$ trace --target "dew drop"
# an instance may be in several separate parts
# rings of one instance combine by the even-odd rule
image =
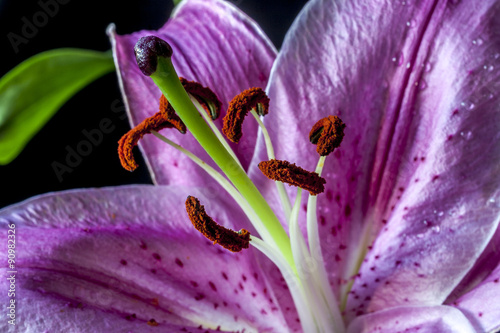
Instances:
[[[420,90],[424,90],[427,86],[427,84],[425,80],[421,80],[419,86],[420,84]]]
[[[408,69],[411,67],[411,63],[409,61],[406,66],[407,70]]]
[[[438,233],[441,231],[440,226],[434,226],[431,228],[433,232]]]
[[[404,60],[404,56],[403,52],[399,52],[392,59],[391,57],[391,61],[395,63],[397,66],[401,66],[403,64]]]
[[[460,132],[460,135],[466,140],[470,140],[472,137],[472,132],[470,131],[466,131],[468,132]]]
[[[432,67],[431,63],[427,62],[425,65],[425,72],[429,72],[432,68]]]
[[[500,202],[497,202],[495,198],[490,198],[488,201],[488,205],[494,205],[494,207],[499,207],[500,209]]]

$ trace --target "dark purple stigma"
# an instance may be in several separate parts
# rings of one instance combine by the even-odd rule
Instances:
[[[134,51],[139,68],[144,75],[149,76],[155,73],[158,64],[157,57],[161,56],[164,57],[171,57],[173,52],[171,46],[165,41],[155,36],[146,36],[139,39],[134,48]]]

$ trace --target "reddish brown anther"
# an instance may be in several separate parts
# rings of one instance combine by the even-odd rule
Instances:
[[[205,110],[212,120],[216,120],[220,113],[222,106],[221,102],[213,91],[207,87],[204,87],[199,83],[195,81],[189,81],[181,76],[180,79],[181,83],[187,92],[192,95]]]
[[[341,143],[344,136],[344,129],[346,126],[338,116],[329,116],[319,120],[312,128],[309,135],[310,140],[312,144],[317,144],[317,149],[316,149],[320,156],[325,156],[333,152],[335,148],[339,147]]]
[[[250,234],[247,230],[242,229],[238,232],[225,228],[217,223],[209,216],[206,213],[203,205],[201,205],[198,199],[189,195],[185,204],[188,215],[194,227],[214,244],[218,244],[227,249],[233,252],[238,252],[245,248],[249,248]]]
[[[175,112],[173,108],[164,95],[161,95],[160,100],[160,104],[159,111],[165,120],[169,122],[170,123],[182,133],[184,134],[186,131],[186,126]]]
[[[316,195],[323,192],[326,181],[316,173],[305,170],[287,161],[271,159],[273,160],[259,162],[258,166],[264,175],[273,180],[278,181],[302,188],[310,192],[311,195]]]
[[[138,166],[135,161],[132,151],[142,137],[146,134],[166,128],[175,128],[183,134],[186,133],[186,127],[164,95],[160,96],[160,103],[159,112],[153,116],[146,119],[123,136],[119,141],[119,146],[118,151],[120,160],[122,165],[126,170],[131,171],[135,170]],[[194,81],[189,81],[180,77],[181,82],[186,91],[192,95],[202,106],[207,112],[211,118],[215,120],[219,115],[222,104],[214,93],[209,89]]]
[[[184,124],[174,124],[164,118],[163,113],[159,112],[153,116],[146,119],[128,132],[119,140],[118,153],[122,166],[129,171],[135,170],[138,166],[133,155],[133,149],[144,135],[152,132],[150,131],[158,131],[165,128],[171,128],[176,127],[181,133],[185,133],[185,126],[180,126]]]
[[[251,88],[234,97],[230,103],[226,116],[224,117],[223,132],[229,140],[237,144],[241,138],[243,121],[248,112],[255,108],[257,112],[261,117],[268,113],[269,103],[269,99],[264,91],[260,88]]]

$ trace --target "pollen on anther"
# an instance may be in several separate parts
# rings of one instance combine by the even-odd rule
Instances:
[[[179,77],[180,81],[186,91],[195,98],[211,118],[212,120],[216,120],[219,116],[222,106],[221,102],[213,91],[207,87],[204,87],[199,83],[195,81],[189,81],[183,77]]]
[[[174,127],[184,134],[186,131],[186,126],[175,112],[175,111],[172,106],[165,97],[164,95],[161,95],[160,100],[159,112],[163,117],[164,119],[170,123]]]
[[[316,173],[305,170],[287,161],[271,159],[272,160],[259,162],[258,168],[269,178],[276,181],[280,181],[309,191],[311,195],[316,195],[323,192],[326,181]]]
[[[250,234],[247,230],[242,229],[238,232],[225,228],[214,221],[205,211],[204,206],[200,204],[199,200],[195,197],[189,196],[187,199],[185,204],[188,215],[194,227],[199,231],[207,238],[215,244],[218,244],[230,251],[234,252],[238,252],[245,248],[249,248]]]
[[[144,135],[151,133],[153,131],[158,131],[167,128],[177,127],[180,131],[185,133],[185,126],[182,128],[166,119],[162,113],[159,112],[154,115],[146,119],[128,132],[118,141],[118,152],[121,164],[126,170],[131,171],[135,170],[138,166],[138,165],[135,161],[133,154],[133,149]]]
[[[346,126],[338,116],[329,116],[319,120],[312,128],[309,135],[310,142],[317,145],[317,149],[316,149],[320,156],[325,156],[333,152],[335,148],[339,147],[341,143],[344,136],[344,129]]]
[[[238,143],[241,138],[243,121],[248,112],[255,108],[257,112],[261,117],[268,113],[269,103],[269,99],[264,91],[260,88],[255,88],[255,87],[246,90],[233,98],[229,105],[227,113],[223,120],[224,122],[222,131],[231,142]]]

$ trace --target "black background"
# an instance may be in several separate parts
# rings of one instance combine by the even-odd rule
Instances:
[[[0,208],[38,194],[74,188],[93,187],[140,183],[152,183],[142,160],[138,160],[140,167],[134,172],[127,172],[121,167],[116,153],[117,141],[129,129],[128,120],[119,117],[120,113],[113,112],[113,106],[121,99],[115,73],[111,73],[92,83],[67,102],[34,138],[30,142],[16,159],[8,165],[0,167]],[[143,29],[157,29],[163,25],[168,18],[173,7],[172,2],[168,0],[128,1],[117,1],[61,0],[57,13],[46,22],[26,44],[19,44],[17,54],[7,36],[11,32],[22,36],[23,16],[32,23],[34,14],[43,10],[40,4],[56,0],[10,0],[6,1],[0,0],[0,31],[1,47],[0,76],[24,60],[42,51],[64,47],[73,47],[105,51],[111,49],[105,30],[109,23],[116,23],[118,34],[124,34]],[[296,15],[307,1],[303,0],[237,0],[232,2],[258,22],[274,43],[279,48],[286,32]],[[93,149],[71,173],[64,173],[60,182],[52,166],[54,160],[64,164],[67,152],[65,146],[75,147],[84,138],[82,131],[96,129],[103,118],[109,118],[114,126],[112,133],[104,134],[103,141]]]

